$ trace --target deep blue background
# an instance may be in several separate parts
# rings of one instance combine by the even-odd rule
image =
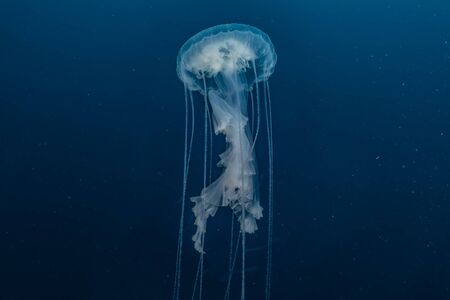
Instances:
[[[42,1],[4,0],[0,2],[0,299],[169,299],[172,290],[181,188],[184,118],[183,87],[175,72],[176,53],[185,40],[202,29],[222,23],[237,22],[254,25],[269,34],[276,48],[279,60],[272,81],[275,165],[275,226],[273,299],[450,299],[450,5],[448,1],[418,0],[384,1],[291,1],[200,1],[88,0]],[[223,294],[228,245],[228,215],[224,212],[209,224],[205,273],[205,299],[218,299]],[[248,299],[260,299],[264,288],[264,218],[260,234],[250,238]],[[189,300],[197,258],[190,241],[193,219],[187,212],[182,297]],[[189,195],[198,195],[201,185],[201,134],[197,135]],[[264,143],[258,146],[262,183],[267,175]]]

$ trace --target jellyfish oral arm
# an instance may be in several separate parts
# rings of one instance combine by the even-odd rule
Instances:
[[[218,165],[224,168],[220,177],[203,189],[200,196],[191,198],[195,205],[193,209],[197,230],[193,238],[195,249],[203,253],[202,236],[206,231],[207,218],[214,216],[219,207],[229,206],[237,216],[243,230],[247,233],[254,233],[257,229],[256,220],[262,217],[262,209],[257,198],[256,167],[256,163],[251,147],[253,141],[249,132],[246,108],[247,94],[242,87],[239,78],[230,76],[226,81],[226,86],[232,86],[232,89],[221,91],[210,90],[208,97],[211,105],[214,123],[215,134],[221,133],[225,135],[227,146],[225,152],[221,154]]]

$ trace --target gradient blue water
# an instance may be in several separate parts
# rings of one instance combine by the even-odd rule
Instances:
[[[0,1],[0,299],[169,299],[172,290],[182,178],[184,117],[183,88],[175,73],[175,60],[179,47],[192,35],[210,26],[231,22],[248,23],[261,29],[271,36],[279,58],[272,82],[275,170],[275,237],[273,265],[273,299],[450,299],[450,4],[446,1],[287,1],[105,1]],[[205,299],[218,299],[225,287],[229,215],[222,214],[216,217],[208,234],[205,279]],[[264,289],[264,233],[249,238],[248,299],[261,299]],[[190,244],[193,216],[187,215],[182,295],[188,300],[198,257]],[[201,186],[201,132],[196,139],[189,195],[197,195]],[[262,182],[267,179],[266,152],[263,143],[258,147]]]

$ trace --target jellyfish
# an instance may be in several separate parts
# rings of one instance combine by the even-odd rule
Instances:
[[[215,216],[217,210],[228,208],[239,225],[239,236],[242,249],[241,300],[245,299],[245,270],[246,234],[251,234],[258,230],[258,220],[263,217],[263,209],[259,196],[258,171],[255,153],[255,145],[260,134],[262,109],[264,109],[268,146],[268,199],[267,203],[268,227],[267,263],[266,270],[266,299],[270,299],[270,290],[272,255],[273,207],[273,166],[272,115],[268,79],[274,71],[277,58],[273,45],[268,35],[253,26],[238,24],[225,24],[212,27],[202,31],[192,37],[181,47],[177,59],[177,73],[184,85],[186,114],[182,199],[175,276],[174,280],[173,299],[179,299],[180,289],[186,190],[194,132],[194,93],[198,92],[202,97],[204,109],[204,144],[203,187],[199,195],[189,198],[193,204],[192,211],[195,218],[196,231],[192,238],[194,247],[200,254],[199,266],[196,279],[199,283],[199,299],[202,297],[203,262],[208,219]],[[212,131],[216,135],[224,135],[226,142],[226,149],[219,157],[217,167],[222,168],[221,175],[213,180],[208,181],[207,167],[208,153],[212,156],[212,150],[207,148],[212,144]],[[235,259],[231,259],[233,248],[230,244],[230,271],[225,298],[229,297],[229,284]],[[197,282],[194,286],[194,297]]]

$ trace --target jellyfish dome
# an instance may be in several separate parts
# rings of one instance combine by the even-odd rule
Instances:
[[[200,90],[204,89],[202,77],[213,78],[218,75],[240,73],[244,74],[250,87],[255,81],[255,72],[250,70],[254,66],[257,76],[256,81],[267,80],[274,70],[277,57],[272,43],[268,35],[255,27],[241,24],[225,24],[212,27],[202,31],[190,38],[182,47],[179,52],[177,60],[177,72],[180,79],[186,84],[188,89],[193,90]]]
[[[193,204],[192,211],[195,217],[196,231],[192,238],[195,249],[201,254],[200,278],[202,278],[204,247],[208,219],[214,216],[219,209],[228,207],[232,215],[231,229],[236,219],[239,224],[239,237],[242,242],[242,293],[241,300],[245,298],[245,248],[246,234],[254,233],[258,229],[257,222],[263,215],[263,207],[260,202],[255,146],[261,126],[261,106],[263,106],[266,123],[268,148],[268,197],[267,201],[268,229],[268,243],[266,287],[266,300],[270,294],[270,283],[271,261],[273,189],[272,118],[268,79],[274,71],[277,58],[273,45],[268,35],[254,27],[240,24],[227,24],[213,27],[200,32],[192,37],[181,47],[177,59],[177,74],[184,84],[186,112],[183,193],[183,201],[180,222],[174,290],[174,299],[178,299],[180,282],[184,213],[187,180],[194,133],[194,92],[198,91],[202,96],[204,108],[204,142],[203,187],[198,196],[190,197]],[[221,175],[214,179],[207,170],[213,166],[212,145],[212,133],[225,135],[226,151],[220,155],[216,166],[222,169]],[[228,282],[228,289],[233,272],[230,266]],[[231,234],[230,250],[233,242],[233,234]],[[199,294],[202,294],[200,282]],[[192,128],[189,135],[188,127]]]

